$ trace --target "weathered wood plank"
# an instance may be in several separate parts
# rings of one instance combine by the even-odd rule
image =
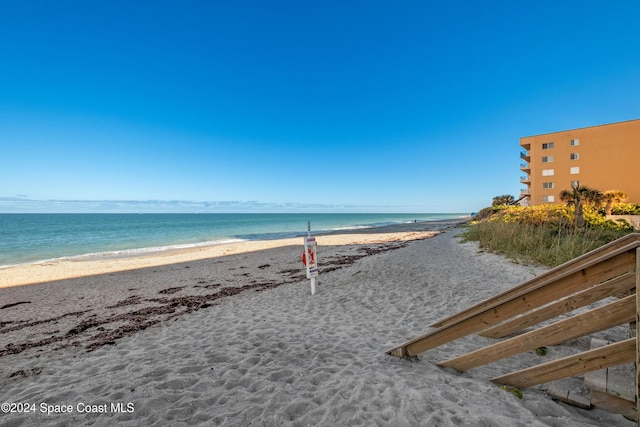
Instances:
[[[634,320],[636,315],[636,298],[634,294],[625,298],[588,311],[498,343],[480,349],[437,364],[443,367],[451,367],[461,371],[467,370],[547,345],[552,345],[610,328]]]
[[[593,371],[585,374],[584,379],[584,385],[590,389],[613,395],[618,398],[624,399],[635,403],[635,366],[632,362],[604,369]],[[592,338],[591,341],[591,348],[597,348],[610,344],[608,341]]]
[[[636,403],[610,395],[606,393],[595,390],[591,390],[591,403],[594,407],[613,413],[620,414],[632,420],[637,421]]]
[[[635,363],[629,363],[627,364],[619,365],[607,369],[607,385],[606,392],[620,398],[635,402],[636,397],[635,392],[635,384],[634,380],[635,376]]]
[[[565,295],[574,293],[602,282],[619,276],[629,271],[635,260],[635,251],[631,252],[625,251],[611,258],[605,259],[590,267],[549,283],[543,287],[539,287],[523,295],[481,312],[463,320],[428,333],[387,351],[388,354],[399,357],[415,356],[428,350],[499,323],[524,312],[537,308],[554,301]]]
[[[634,361],[636,352],[636,337],[603,347],[587,351],[568,357],[552,361],[529,368],[491,379],[493,382],[520,388],[525,388],[563,378],[579,375],[591,371]]]
[[[584,409],[591,409],[591,402],[588,393],[586,395],[576,391],[566,384],[556,381],[552,383],[546,393],[553,398],[552,399],[559,401]]]
[[[581,256],[567,262],[545,273],[508,290],[444,319],[443,319],[429,326],[438,328],[459,322],[487,309],[505,302],[530,291],[538,287],[581,270],[598,263],[603,260],[614,256],[620,253],[634,249],[640,246],[640,233],[632,233],[628,235],[602,246]]]
[[[596,391],[606,392],[607,388],[607,377],[608,369],[601,369],[586,373],[584,377],[584,382],[585,386],[592,390],[598,390]],[[610,344],[610,342],[600,339],[592,338],[590,349],[599,348]]]
[[[478,335],[490,338],[500,338],[515,333],[544,321],[575,310],[593,303],[600,300],[635,288],[635,273],[630,272],[613,279],[597,285],[566,298],[545,306],[541,308],[488,329],[480,332]]]

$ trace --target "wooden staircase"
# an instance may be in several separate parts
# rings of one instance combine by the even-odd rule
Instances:
[[[558,344],[624,324],[637,324],[640,302],[636,289],[640,283],[640,233],[633,233],[572,260],[515,287],[431,325],[433,330],[386,352],[396,357],[411,357],[474,333],[482,336],[502,340],[488,346],[438,363],[441,367],[449,367],[463,371],[535,349]],[[640,360],[640,340],[637,336],[618,342],[601,345],[580,353],[493,378],[490,381],[509,386],[523,388],[630,363],[637,364]],[[525,332],[523,330],[605,299],[609,300],[606,304]],[[634,368],[633,379],[633,405],[637,420],[638,373]],[[629,416],[628,404],[624,410],[613,410]],[[603,394],[591,383],[592,390]],[[630,399],[628,392],[624,399]],[[608,391],[605,384],[604,395]]]

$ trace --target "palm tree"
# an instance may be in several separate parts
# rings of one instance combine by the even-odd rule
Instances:
[[[501,196],[497,196],[493,198],[493,201],[492,206],[496,206],[509,205],[513,204],[515,200],[513,196],[511,195],[503,195]]]
[[[566,202],[568,206],[574,206],[575,218],[575,222],[578,227],[584,227],[585,223],[583,210],[585,205],[598,204],[602,202],[603,195],[599,190],[593,189],[587,186],[581,186],[579,185],[572,188],[572,190],[563,190],[560,194],[560,200]]]
[[[627,199],[628,195],[622,191],[618,190],[608,190],[603,195],[603,199],[606,204],[605,209],[606,215],[611,215],[612,209],[614,203],[619,203],[623,202]]]

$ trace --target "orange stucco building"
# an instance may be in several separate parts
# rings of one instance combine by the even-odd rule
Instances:
[[[521,171],[525,174],[521,178],[521,183],[526,185],[520,196],[527,196],[523,201],[529,205],[537,205],[547,203],[562,203],[558,197],[562,190],[567,190],[576,185],[585,185],[601,191],[616,190],[624,191],[629,196],[628,203],[640,203],[640,119],[520,138],[521,152]]]

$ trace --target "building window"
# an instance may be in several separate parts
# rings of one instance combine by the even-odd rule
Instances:
[[[547,143],[543,143],[542,145],[542,149],[552,149],[554,147],[554,143],[553,142],[549,142]]]
[[[571,181],[571,186],[572,188],[576,188],[580,186],[580,181],[574,180],[576,181]]]
[[[571,167],[570,170],[570,174],[579,174],[580,172],[580,167]]]
[[[543,169],[542,172],[542,176],[553,176],[554,174],[554,169]]]
[[[544,196],[542,197],[542,201],[546,203],[551,203],[555,202],[555,196],[551,195],[549,196]]]
[[[552,156],[543,156],[542,158],[542,162],[545,163],[552,162],[554,161],[554,157]]]
[[[571,139],[570,144],[572,146],[578,146],[579,144],[579,139]]]
[[[579,153],[570,153],[570,159],[573,160],[578,160],[579,158]]]
[[[543,182],[543,189],[553,189],[554,187],[554,182]]]

